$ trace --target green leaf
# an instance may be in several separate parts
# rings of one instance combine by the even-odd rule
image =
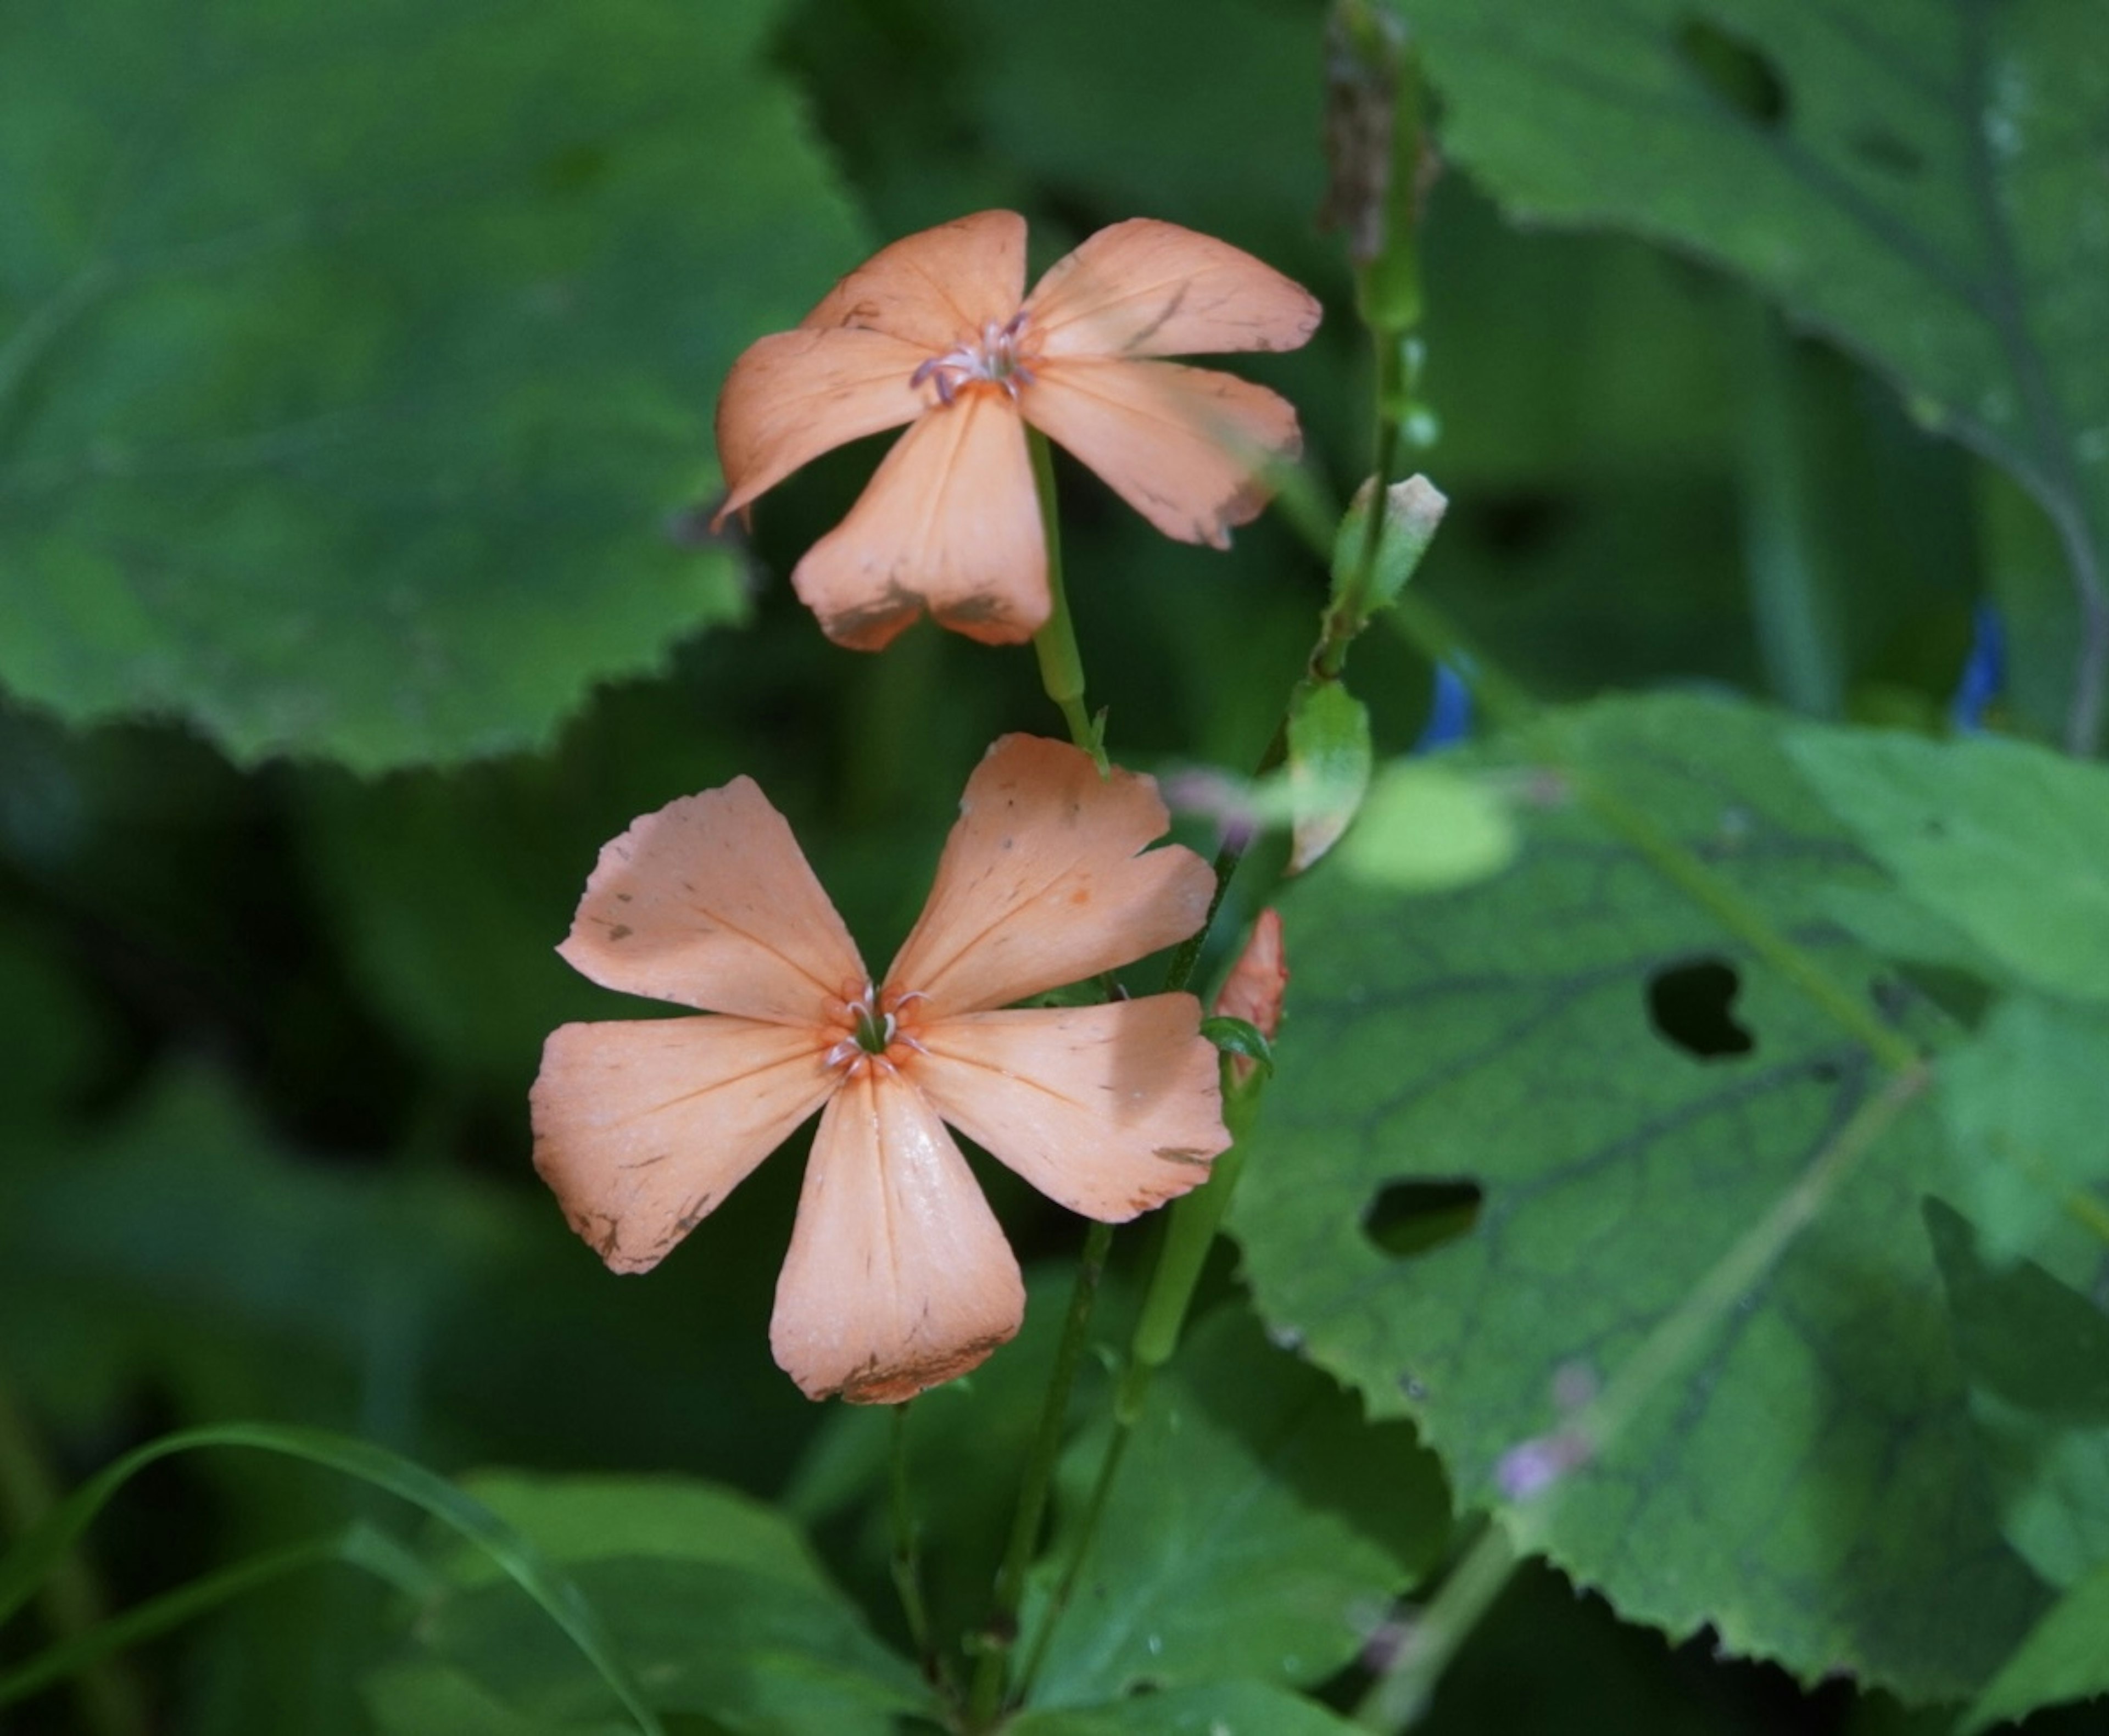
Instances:
[[[1558,1429],[1582,1388],[1615,1374],[1884,1083],[1867,1048],[1661,876],[1648,855],[1559,796],[1562,781],[1508,746],[1456,756],[1461,767],[1525,773],[1542,798],[1519,809],[1522,854],[1499,877],[1438,897],[1409,898],[1335,877],[1294,889],[1282,907],[1295,972],[1275,1080],[1231,1217],[1263,1316],[1364,1394],[1374,1416],[1415,1415],[1467,1505],[1506,1506],[1503,1461]],[[1552,1559],[1624,1614],[1682,1637],[1711,1623],[1726,1651],[1777,1658],[1804,1679],[1844,1669],[1915,1700],[1974,1693],[2038,1612],[2041,1588],[2003,1542],[1985,1491],[1931,1254],[1911,1229],[1925,1178],[1945,1162],[1939,1115],[1921,1103],[1861,1158],[1821,1214],[1590,1466],[1533,1513]],[[1911,992],[1821,916],[1829,886],[1881,885],[1779,748],[1786,719],[1730,703],[1668,696],[1560,713],[1551,724],[1578,769],[1650,817],[1761,922],[1793,937],[1849,995],[1913,1017]]]
[[[2098,1000],[2109,995],[2109,769],[2074,761],[2031,744],[1989,736],[1943,743],[1904,734],[1811,731],[1792,737],[1789,747],[1800,769],[1865,850],[1891,870],[1906,895],[1956,927],[2022,981],[2055,994]]]
[[[1937,1199],[1928,1199],[1924,1211],[1952,1312],[1956,1346],[1971,1385],[1971,1401],[2006,1537],[2046,1580],[2068,1589],[2109,1558],[2109,1315],[2034,1262],[2016,1261],[2001,1268],[1988,1264],[1970,1221]]]
[[[2102,1246],[2068,1215],[2109,1181],[2109,1017],[2020,994],[2001,1003],[1972,1042],[1944,1058],[1940,1092],[1957,1164],[1940,1186],[1976,1227],[1989,1258],[1997,1260],[2044,1254],[2059,1242],[2083,1243],[2080,1253],[2091,1264]],[[2109,1224],[2109,1208],[2098,1197],[2092,1206],[2098,1224]]]
[[[2102,1636],[2109,1630],[2109,1562],[2073,1588],[2042,1617],[1970,1708],[1958,1729],[1965,1736],[2025,1716],[2038,1707],[2066,1703],[2109,1693],[2109,1652]]]
[[[463,1489],[534,1543],[549,1560],[568,1562],[623,1557],[707,1562],[741,1569],[817,1594],[831,1594],[833,1588],[802,1532],[778,1509],[739,1491],[696,1480],[664,1476],[544,1476],[486,1471],[462,1479]],[[486,1583],[499,1576],[490,1558],[472,1551],[456,1551],[450,1571],[463,1585]]]
[[[371,1673],[362,1684],[361,1695],[380,1736],[617,1736],[629,1727],[613,1722],[553,1724],[516,1711],[462,1672],[420,1659],[395,1662]]]
[[[706,1714],[747,1728],[884,1733],[892,1712],[931,1709],[916,1672],[870,1636],[858,1611],[824,1574],[802,1531],[777,1511],[734,1490],[684,1478],[634,1477],[539,1477],[485,1472],[468,1485],[552,1560],[561,1560],[588,1589],[659,1711]],[[530,1610],[511,1586],[467,1556],[451,1563],[457,1585],[422,1610],[415,1633],[434,1655],[516,1712],[560,1724],[606,1715],[606,1689],[571,1658],[533,1642]],[[458,1691],[435,1680],[434,1693]]]
[[[1518,847],[1518,829],[1502,790],[1448,761],[1415,759],[1392,760],[1378,775],[1340,851],[1339,865],[1344,874],[1367,885],[1402,892],[1434,892],[1456,889],[1498,874],[1514,858]]]
[[[915,1669],[873,1639],[857,1610],[838,1593],[818,1594],[770,1572],[698,1560],[628,1555],[576,1562],[571,1570],[659,1711],[703,1714],[739,1729],[810,1732],[819,1736],[888,1736],[897,1713],[935,1714],[935,1703]],[[513,1709],[558,1724],[605,1717],[610,1709],[606,1685],[571,1656],[538,1639],[533,1609],[511,1585],[490,1584],[442,1598],[421,1615],[417,1635],[440,1661],[461,1671]]]
[[[1056,1630],[1032,1696],[1034,1705],[1081,1706],[1128,1693],[1144,1684],[1163,1689],[1242,1675],[1290,1687],[1321,1681],[1353,1658],[1394,1595],[1434,1564],[1447,1526],[1447,1499],[1433,1461],[1404,1427],[1365,1425],[1357,1401],[1316,1371],[1268,1345],[1249,1312],[1226,1307],[1194,1328],[1158,1383],[1113,1486],[1073,1602]],[[1034,1633],[1054,1571],[1066,1560],[1080,1501],[1072,1499],[1027,1603],[1023,1631]],[[1064,1466],[1064,1481],[1079,1495],[1095,1477],[1106,1444],[1104,1429],[1081,1436]]]
[[[1441,524],[1448,502],[1424,476],[1416,475],[1390,485],[1384,492],[1384,520],[1371,563],[1368,591],[1358,595],[1357,586],[1367,545],[1373,478],[1359,489],[1336,534],[1331,565],[1332,602],[1343,635],[1350,638],[1362,631],[1370,619],[1394,602],[1418,568]]]
[[[657,667],[674,638],[741,611],[735,557],[699,543],[694,515],[714,490],[708,419],[724,369],[747,341],[793,322],[857,255],[861,241],[788,93],[763,70],[770,0],[733,0],[706,13],[671,0],[625,0],[588,9],[539,0],[495,14],[462,0],[219,7],[180,16],[139,0],[84,11],[33,0],[0,26],[0,182],[30,188],[0,237],[0,681],[70,720],[173,710],[247,761],[281,751],[334,756],[362,769],[542,744],[594,680]]]
[[[658,1736],[661,1727],[594,1607],[571,1579],[551,1565],[524,1538],[444,1478],[386,1449],[321,1429],[239,1422],[163,1435],[120,1459],[82,1485],[0,1560],[0,1624],[20,1611],[114,1495],[141,1470],[173,1454],[204,1448],[244,1447],[300,1459],[370,1485],[412,1504],[477,1545],[499,1565],[512,1582],[507,1589],[531,1619],[531,1630],[515,1637],[524,1650],[547,1649],[551,1624],[571,1643],[564,1655],[648,1736]]]
[[[1200,1021],[1200,1034],[1224,1055],[1240,1057],[1271,1072],[1272,1053],[1271,1041],[1248,1021],[1225,1015],[1210,1015]]]
[[[1105,1706],[1027,1711],[1004,1726],[1008,1736],[1343,1736],[1357,1728],[1324,1707],[1274,1686],[1235,1680],[1138,1695]]]
[[[1305,680],[1293,690],[1286,716],[1287,777],[1293,815],[1293,846],[1288,873],[1302,873],[1325,856],[1352,821],[1368,787],[1372,757],[1369,715],[1366,708],[1337,680]]]
[[[1893,377],[1917,413],[1998,461],[2030,488],[2057,526],[2072,576],[2100,607],[2109,530],[2109,303],[2096,290],[2109,276],[2109,184],[2098,172],[2101,115],[2109,111],[2109,61],[2097,10],[2064,0],[1874,0],[1843,8],[1802,0],[1633,0],[1607,16],[1594,7],[1549,11],[1527,0],[1426,0],[1412,11],[1430,73],[1447,98],[1444,146],[1518,213],[1541,221],[1614,224],[1722,262]],[[2099,723],[2099,693],[2075,708],[2072,726],[2089,740]]]

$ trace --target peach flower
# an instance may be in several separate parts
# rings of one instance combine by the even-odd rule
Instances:
[[[1315,329],[1321,309],[1303,288],[1237,248],[1169,223],[1137,219],[1101,230],[1054,265],[1025,297],[1025,221],[1016,213],[991,210],[904,238],[845,277],[795,330],[761,338],[735,362],[718,405],[716,444],[729,493],[716,525],[818,455],[852,440],[910,423],[844,521],[811,547],[793,570],[793,584],[832,638],[856,648],[878,650],[927,608],[942,625],[988,643],[1022,643],[1050,615],[1045,537],[1024,428],[1028,423],[1073,453],[1167,536],[1225,548],[1230,528],[1253,518],[1268,498],[1257,471],[1301,450],[1296,413],[1277,394],[1230,376],[1156,359],[1177,354],[1296,349]]]
[[[1219,990],[1213,1010],[1216,1014],[1244,1020],[1271,1042],[1278,1033],[1289,978],[1279,913],[1271,907],[1262,909],[1244,945]],[[1250,1078],[1258,1063],[1243,1056],[1231,1056],[1229,1062],[1233,1082],[1240,1084]]]
[[[599,985],[706,1010],[707,1017],[566,1025],[550,1035],[531,1097],[537,1165],[578,1233],[619,1273],[649,1269],[814,1111],[822,1107],[771,1322],[775,1357],[809,1396],[895,1402],[970,1369],[1018,1329],[1024,1296],[1016,1260],[945,1124],[967,1134],[1053,1200],[1102,1221],[1123,1221],[1199,1184],[1226,1145],[1215,1059],[1193,996],[1176,993],[1088,1006],[1003,1010],[1008,1003],[1100,973],[1190,935],[1204,920],[1213,881],[1200,858],[1177,845],[1145,851],[1169,822],[1150,778],[1117,770],[1103,779],[1089,756],[1067,744],[1016,734],[996,742],[969,780],[921,918],[878,987],[780,815],[746,777],[644,816],[601,852],[561,954]]]

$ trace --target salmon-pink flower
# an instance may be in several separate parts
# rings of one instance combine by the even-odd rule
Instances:
[[[1216,1014],[1244,1020],[1270,1042],[1278,1034],[1289,974],[1286,962],[1279,913],[1271,907],[1262,909],[1244,946],[1219,990],[1213,1009]],[[1250,1078],[1258,1063],[1245,1057],[1235,1055],[1229,1058],[1233,1082],[1240,1084]]]
[[[912,422],[844,521],[811,547],[793,570],[793,584],[832,638],[860,649],[879,649],[927,609],[942,625],[988,643],[1022,642],[1050,615],[1045,541],[1025,431],[1027,423],[1070,451],[1168,536],[1220,547],[1267,502],[1258,469],[1301,450],[1294,410],[1275,393],[1232,377],[1157,359],[1173,355],[1298,348],[1316,327],[1321,309],[1307,291],[1238,248],[1164,222],[1136,219],[1100,231],[1052,268],[1025,297],[1025,221],[1015,213],[991,210],[904,238],[845,277],[795,330],[761,338],[735,362],[717,408],[717,448],[729,493],[716,524],[815,458],[848,441]]]
[[[1190,935],[1204,921],[1213,882],[1201,859],[1181,846],[1145,850],[1169,823],[1151,779],[1117,770],[1104,779],[1088,755],[1066,744],[1015,734],[996,742],[969,779],[922,918],[877,985],[780,815],[746,777],[645,815],[601,852],[561,954],[596,983],[705,1010],[705,1017],[564,1026],[550,1036],[531,1097],[537,1166],[577,1231],[620,1273],[650,1269],[815,1110],[822,1107],[771,1323],[775,1357],[809,1396],[893,1402],[972,1369],[1019,1328],[1024,1296],[1016,1260],[945,1124],[965,1134],[1052,1199],[1089,1217],[1120,1222],[1198,1185],[1226,1145],[1215,1060],[1192,995],[1170,994],[1088,1006],[1004,1009],[1011,1003],[1096,975]]]

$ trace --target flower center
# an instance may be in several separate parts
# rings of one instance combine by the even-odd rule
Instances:
[[[978,341],[964,343],[924,362],[911,376],[912,386],[933,384],[942,404],[950,405],[964,386],[978,381],[996,385],[1016,401],[1022,388],[1032,383],[1033,376],[1023,346],[1027,316],[1022,310],[1007,322],[987,322]]]
[[[831,1046],[824,1058],[826,1066],[844,1069],[848,1077],[856,1077],[872,1065],[891,1070],[905,1058],[904,1052],[926,1053],[921,1043],[902,1026],[913,1017],[906,1012],[911,1003],[928,998],[919,991],[878,990],[867,982],[861,995],[841,1003],[842,1026],[847,1033]]]

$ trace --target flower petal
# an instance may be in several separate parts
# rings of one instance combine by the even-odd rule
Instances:
[[[1094,471],[1160,531],[1177,539],[1227,548],[1230,528],[1256,516],[1272,493],[1258,472],[1271,463],[1291,461],[1301,452],[1301,435],[1294,408],[1275,392],[1224,373],[1165,363],[1068,359],[1041,363],[1020,405],[1027,419]]]
[[[814,458],[847,442],[905,424],[921,412],[927,395],[910,382],[926,352],[917,346],[879,332],[855,329],[784,331],[759,339],[735,361],[720,398],[716,422],[719,461],[730,494],[712,521],[713,528]]]
[[[998,210],[978,213],[903,238],[890,245],[844,277],[800,324],[806,328],[846,327],[882,332],[937,354],[980,336],[987,322],[1006,322],[1018,309],[1024,287],[1026,223],[1016,213]]]
[[[1294,349],[1307,340],[1321,318],[1321,304],[1302,286],[1239,248],[1172,224],[1145,219],[1127,221],[1099,231],[1046,273],[1026,303],[1027,329],[1042,355],[1050,358],[1172,356],[1241,351]]]
[[[859,649],[879,650],[927,608],[942,625],[987,643],[1022,643],[1038,630],[1050,611],[1043,533],[1024,431],[1015,407],[1000,386],[982,384],[968,386],[949,406],[933,407],[895,446],[844,521],[812,546],[792,574],[793,585],[832,639]]]
[[[845,1084],[829,1104],[815,1139],[789,1251],[779,1281],[770,1335],[775,1359],[811,1399],[839,1395],[855,1402],[896,1403],[973,1368],[1018,1330],[1025,1300],[1016,1260],[956,1145],[919,1094],[889,1069],[873,1068]]]
[[[584,975],[603,986],[725,1013],[810,1027],[829,1015],[831,1003],[859,994],[869,981],[854,944],[784,820],[749,778],[739,777],[721,787],[680,799],[640,819],[602,850],[560,954]]]
[[[1222,1117],[1217,1051],[1199,1032],[1200,1004],[1193,996],[1179,993],[1090,1007],[987,1012],[938,1021],[917,1032],[926,1052],[910,1061],[907,1075],[942,1116],[1048,1197],[1074,1211],[1105,1221],[1124,1221],[1204,1182],[1211,1160],[1231,1143]]]
[[[618,1273],[648,1270],[819,1106],[838,1082],[815,1033],[734,1018],[713,1017],[563,1025],[549,1036],[531,1098],[536,1168],[555,1193],[572,1227]]]
[[[1103,778],[1088,755],[1064,742],[1011,734],[994,743],[969,781],[924,913],[886,976],[887,988],[927,996],[924,1015],[936,1020],[1001,1005],[1114,967],[1190,935],[1204,922],[1214,887],[1210,869],[1194,853],[1178,845],[1137,854],[1167,830],[1170,818],[1151,778],[1117,769]]]

